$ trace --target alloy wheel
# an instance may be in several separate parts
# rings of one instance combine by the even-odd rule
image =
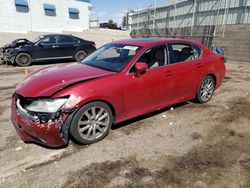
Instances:
[[[21,53],[16,56],[16,61],[17,65],[21,66],[22,67],[23,67],[31,65],[32,61],[31,56],[29,54],[25,53]]]
[[[93,106],[95,107],[90,108],[85,111],[81,117],[78,122],[78,130],[80,135],[83,139],[88,140],[90,141],[95,140],[101,137],[106,133],[109,128],[110,120],[110,116],[108,112],[102,107],[98,106]]]
[[[75,59],[79,62],[80,62],[85,59],[86,55],[87,56],[86,52],[82,51],[78,51],[76,54],[76,55]]]
[[[20,63],[25,65],[25,63],[26,65],[28,61],[29,63],[29,57],[28,57],[25,55],[20,55],[19,57],[19,61]]]
[[[214,90],[214,84],[213,80],[209,77],[208,78],[204,80],[201,86],[200,93],[200,98],[203,99],[201,100],[205,102],[209,100],[210,100],[211,96],[212,97]]]

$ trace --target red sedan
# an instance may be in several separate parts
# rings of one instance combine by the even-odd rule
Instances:
[[[107,135],[110,129],[111,125],[178,103],[196,98],[198,102],[203,103],[208,102],[217,88],[221,86],[225,75],[224,57],[215,53],[207,48],[196,42],[188,40],[174,39],[131,39],[129,40],[117,41],[106,45],[102,47],[88,57],[81,63],[75,63],[55,66],[43,69],[31,75],[20,84],[17,87],[12,99],[12,120],[16,129],[23,141],[28,142],[35,142],[52,147],[59,147],[67,144],[69,139],[69,134],[81,144],[91,144],[101,140]]]

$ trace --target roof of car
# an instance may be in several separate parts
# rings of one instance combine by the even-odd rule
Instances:
[[[42,35],[39,35],[44,37],[51,36],[62,36],[75,37],[76,39],[76,37],[70,34],[46,34]]]
[[[46,34],[44,35],[40,35],[40,37],[44,37],[55,36],[61,36],[72,37],[82,41],[86,41],[83,39],[70,34]]]
[[[113,42],[115,43],[126,44],[131,45],[144,46],[142,47],[156,45],[160,43],[175,42],[186,42],[191,43],[198,46],[202,46],[201,44],[192,40],[183,39],[175,38],[135,38],[131,39],[126,39]]]

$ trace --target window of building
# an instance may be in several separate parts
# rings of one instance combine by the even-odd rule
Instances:
[[[22,12],[26,13],[29,12],[29,8],[28,1],[26,0],[15,0],[16,11],[18,12]]]
[[[44,4],[44,9],[46,17],[47,16],[56,16],[56,9],[55,5],[49,4]]]
[[[69,8],[69,18],[72,19],[79,19],[80,17],[79,18],[80,11],[76,8]]]

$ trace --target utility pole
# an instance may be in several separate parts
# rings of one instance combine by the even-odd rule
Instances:
[[[31,0],[27,1],[29,2],[28,9],[29,9],[29,13],[30,25],[30,31],[32,31],[33,30],[32,25],[32,21],[31,8],[30,9],[31,5]]]
[[[153,27],[153,36],[155,36],[155,31],[156,17],[156,6],[157,0],[155,0],[154,5],[154,14]]]
[[[191,37],[193,34],[194,20],[196,9],[196,0],[194,0],[193,5],[193,14],[192,18],[191,31]]]
[[[136,35],[138,38],[139,34],[139,23],[140,13],[139,15],[140,9],[140,2],[138,5],[138,11],[137,24],[137,31]]]

